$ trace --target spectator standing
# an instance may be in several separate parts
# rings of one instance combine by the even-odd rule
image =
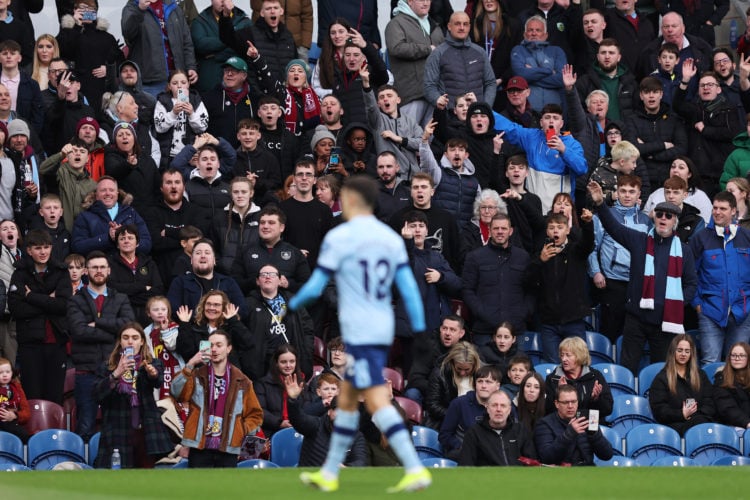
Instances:
[[[0,83],[8,89],[10,98],[10,110],[27,120],[34,130],[41,131],[44,123],[44,108],[38,83],[29,76],[25,71],[21,71],[20,66],[22,60],[21,47],[14,39],[6,39],[2,37],[0,43],[0,64],[3,68],[0,72]],[[28,62],[34,59],[29,57]]]
[[[355,30],[361,33],[365,40],[373,44],[379,49],[383,47],[378,24],[378,2],[374,0],[361,0],[349,2],[342,2],[338,0],[317,0],[317,17],[319,29],[317,42],[319,46],[323,47],[326,29],[335,23],[335,18],[345,18]]]
[[[284,21],[287,28],[293,35],[299,58],[308,62],[308,54],[309,50],[312,46],[313,22],[313,11],[312,0],[283,0],[282,7],[284,11]],[[253,12],[251,21],[256,22],[259,17],[262,6],[262,0],[250,0],[250,4]]]

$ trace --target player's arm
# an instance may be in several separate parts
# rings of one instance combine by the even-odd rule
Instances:
[[[404,264],[397,269],[395,276],[395,282],[402,297],[411,323],[412,331],[417,332],[421,332],[426,329],[423,302],[417,284],[411,269],[408,265]]]
[[[293,311],[305,306],[320,297],[332,274],[329,270],[317,267],[310,278],[294,297],[289,301],[289,309]]]

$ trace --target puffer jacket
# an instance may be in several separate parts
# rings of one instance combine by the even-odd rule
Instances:
[[[221,213],[217,213],[213,220],[211,237],[214,243],[217,256],[216,263],[216,269],[221,273],[232,276],[242,272],[243,257],[246,251],[258,238],[258,223],[260,207],[252,203],[244,218],[236,211],[228,204]]]
[[[284,21],[289,31],[293,34],[295,45],[298,47],[310,48],[312,43],[313,25],[313,9],[311,0],[281,0],[281,5],[284,10]],[[251,0],[250,3],[252,10],[252,21],[254,22],[259,18],[259,14],[262,6],[262,0]]]
[[[736,382],[733,387],[723,387],[724,383],[724,376],[723,371],[719,370],[714,376],[713,397],[716,410],[717,420],[721,423],[736,427],[746,428],[750,422],[750,389]]]
[[[213,219],[223,212],[223,208],[227,206],[231,202],[230,187],[229,183],[219,172],[211,182],[209,182],[201,176],[197,168],[190,173],[190,178],[185,184],[185,191],[191,202],[207,211],[211,219]]]
[[[89,209],[79,214],[76,218],[73,226],[71,247],[72,251],[85,255],[94,250],[100,250],[106,252],[113,252],[116,247],[115,243],[109,236],[109,223],[114,222],[119,225],[134,225],[138,228],[139,238],[139,250],[144,253],[149,253],[151,249],[151,237],[144,220],[132,206],[124,203],[119,203],[119,211],[113,220],[107,209],[98,199]]]
[[[746,178],[750,170],[750,137],[746,130],[736,135],[732,142],[735,148],[730,154],[725,161],[723,171],[720,178],[720,185],[722,190],[726,189],[726,184],[731,178],[738,177]]]

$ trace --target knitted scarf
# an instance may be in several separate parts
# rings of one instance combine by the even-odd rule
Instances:
[[[139,409],[140,403],[138,396],[137,390],[138,368],[134,370],[126,370],[119,379],[117,385],[117,392],[129,397],[131,409],[131,424],[132,428],[138,428],[140,425],[140,413]],[[135,367],[141,366],[141,355],[134,355]]]
[[[223,427],[223,419],[228,393],[228,388],[230,379],[231,365],[227,364],[226,370],[223,377],[217,377],[214,372],[213,365],[209,363],[208,367],[209,377],[209,384],[207,391],[209,396],[208,415],[208,425],[205,432],[207,438],[205,448],[208,449],[219,449],[221,444],[221,438]]]
[[[684,308],[681,278],[683,267],[681,241],[673,235],[671,243],[667,265],[667,273],[662,325],[662,331],[675,334],[685,333],[683,323]],[[647,237],[646,254],[642,294],[640,305],[641,309],[655,310],[655,271],[654,254],[655,246],[653,227],[649,232]]]
[[[315,120],[315,118],[320,116],[320,103],[316,93],[311,87],[297,89],[287,85],[286,90],[287,90],[285,104],[286,113],[285,120],[286,128],[295,135],[299,135],[303,132],[302,127],[306,124]],[[299,115],[301,110],[302,116]]]

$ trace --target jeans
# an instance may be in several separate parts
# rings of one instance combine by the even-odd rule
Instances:
[[[420,390],[416,388],[412,387],[413,388],[407,388],[404,393],[404,397],[412,400],[417,402],[421,405],[423,401],[423,396]]]
[[[95,426],[98,409],[98,405],[94,393],[97,377],[94,373],[76,373],[75,378],[75,398],[76,404],[77,426],[76,432],[87,442],[91,436],[95,433]]]
[[[586,340],[586,323],[582,320],[577,320],[565,324],[555,325],[542,324],[539,328],[539,332],[541,336],[544,360],[549,363],[559,363],[559,345],[562,340],[568,337],[576,336]]]
[[[699,313],[698,318],[700,335],[701,355],[701,364],[706,364],[721,361],[728,353],[731,346],[738,342],[746,342],[750,341],[750,315],[746,317],[742,323],[738,325],[733,315],[729,315],[727,326],[722,328],[709,318]]]

